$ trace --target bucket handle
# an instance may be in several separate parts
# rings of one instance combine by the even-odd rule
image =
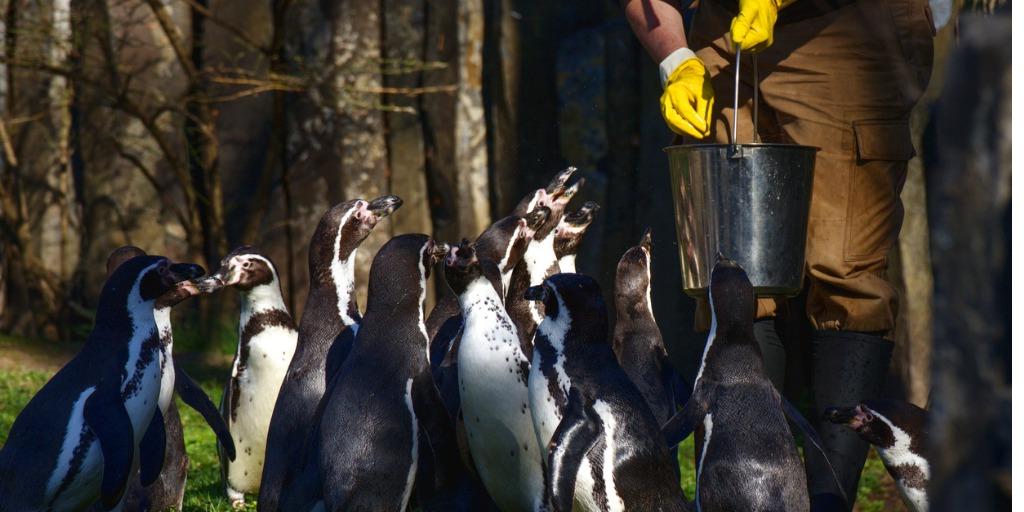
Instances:
[[[736,53],[734,87],[734,105],[730,144],[735,147],[738,144],[737,137],[740,73],[741,61],[741,49],[737,48]],[[752,114],[753,128],[753,138],[754,142],[760,142],[760,138],[758,132],[759,88],[759,81],[757,61],[757,54],[751,54],[751,58],[753,66],[753,110]]]

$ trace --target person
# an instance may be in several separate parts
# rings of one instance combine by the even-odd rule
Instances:
[[[690,144],[702,140],[729,143],[732,118],[736,48],[742,49],[741,73],[756,62],[760,91],[757,132],[763,141],[818,146],[806,247],[805,289],[797,301],[759,296],[755,330],[769,376],[780,390],[793,373],[794,351],[800,351],[810,381],[815,423],[852,508],[868,446],[853,433],[822,421],[820,412],[830,405],[852,404],[878,396],[889,369],[898,295],[886,277],[887,256],[897,238],[904,214],[900,197],[909,159],[914,155],[909,125],[910,112],[927,85],[931,73],[933,29],[927,0],[705,0],[697,6],[688,34],[684,29],[683,7],[668,0],[621,0],[629,23],[645,50],[658,63],[662,84],[661,111],[668,126]],[[806,464],[813,509],[841,507],[841,497],[822,458],[808,449]],[[752,141],[752,73],[742,73],[737,141]],[[800,331],[792,326],[794,319],[806,324],[807,337],[798,343],[781,334]]]

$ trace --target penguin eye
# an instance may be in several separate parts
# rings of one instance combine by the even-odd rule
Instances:
[[[242,268],[247,270],[252,268],[252,264],[253,265],[251,260],[245,260],[242,265]]]

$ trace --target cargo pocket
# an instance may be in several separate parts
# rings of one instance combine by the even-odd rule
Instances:
[[[906,176],[907,162],[914,154],[908,120],[865,120],[853,122],[856,156],[850,176],[844,254],[846,261],[862,261],[879,260],[884,257],[895,242],[903,219],[903,211],[900,195]]]

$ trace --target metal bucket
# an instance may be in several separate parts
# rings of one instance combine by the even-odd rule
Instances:
[[[746,271],[758,296],[794,296],[801,291],[804,271],[806,237],[817,148],[790,144],[687,144],[667,147],[674,203],[684,291],[691,296],[705,296],[718,253],[737,261]],[[756,128],[757,88],[755,84],[754,121]],[[732,140],[736,141],[734,113]],[[737,87],[739,72],[739,55],[737,55]]]

